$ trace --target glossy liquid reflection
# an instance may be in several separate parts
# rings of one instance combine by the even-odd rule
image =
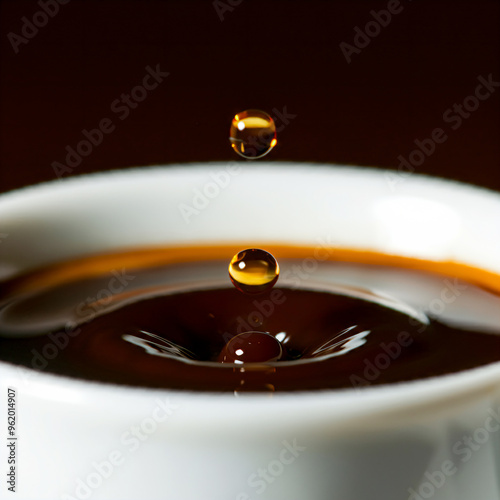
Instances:
[[[267,251],[253,248],[240,251],[230,261],[228,270],[231,281],[235,287],[243,293],[252,294],[261,293],[273,287],[278,279],[280,270],[279,265],[275,258]]]
[[[229,138],[232,147],[235,152],[246,159],[256,159],[261,158],[270,152],[277,143],[276,134],[276,127],[274,121],[271,116],[263,111],[253,109],[240,112],[234,116],[230,127]]]

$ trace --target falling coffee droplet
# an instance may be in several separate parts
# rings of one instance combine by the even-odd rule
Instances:
[[[281,344],[275,337],[265,332],[249,331],[237,335],[228,341],[222,350],[218,358],[221,363],[232,363],[242,365],[248,363],[267,363],[277,361],[283,357],[283,350]]]
[[[235,115],[231,123],[229,139],[231,143],[232,148],[241,156],[248,159],[257,159],[262,157],[269,153],[277,143],[276,134],[276,127],[274,121],[271,116],[263,111],[257,110],[246,110]]]
[[[229,265],[229,275],[232,282],[236,288],[244,293],[252,294],[261,293],[273,287],[279,276],[279,266],[277,261],[269,252],[259,249],[247,249],[240,252],[233,257]]]

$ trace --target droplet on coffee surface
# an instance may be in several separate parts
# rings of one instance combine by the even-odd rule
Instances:
[[[283,356],[283,351],[280,342],[274,337],[267,332],[249,331],[237,335],[228,341],[220,353],[218,360],[222,363],[232,363],[236,364],[255,363],[265,363],[277,361]]]
[[[240,112],[234,116],[231,124],[229,138],[232,148],[241,156],[248,159],[257,159],[262,157],[269,153],[277,143],[276,134],[276,127],[274,121],[270,115],[263,111],[253,109]]]
[[[229,265],[229,275],[232,282],[237,289],[247,294],[261,293],[273,287],[279,276],[279,265],[275,258],[267,251],[260,249],[246,249],[237,253],[232,259]]]

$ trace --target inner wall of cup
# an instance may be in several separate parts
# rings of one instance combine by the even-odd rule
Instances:
[[[270,243],[376,250],[384,253],[436,260],[455,260],[500,273],[500,263],[494,251],[500,243],[500,196],[482,189],[415,175],[402,177],[400,173],[351,167],[286,163],[229,163],[146,168],[75,178],[18,191],[0,197],[0,213],[3,239],[0,248],[0,279],[32,268],[89,254],[143,246],[217,244],[230,242],[260,246]]]

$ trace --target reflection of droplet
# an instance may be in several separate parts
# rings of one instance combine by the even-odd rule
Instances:
[[[276,370],[275,366],[263,363],[248,363],[246,364],[241,364],[233,369],[234,373],[238,374],[239,378],[239,382],[235,385],[234,394],[236,396],[243,396],[257,392],[261,393],[266,393],[271,397],[275,390],[275,386],[271,383]],[[249,333],[261,333],[259,332],[246,332]]]
[[[231,124],[229,138],[232,148],[241,156],[248,159],[255,159],[263,157],[273,149],[277,142],[276,135],[276,126],[271,116],[264,112],[259,110],[246,110],[235,115]]]
[[[225,363],[243,364],[250,363],[264,363],[277,361],[282,357],[283,353],[280,342],[271,335],[264,332],[251,331],[237,335],[230,340],[223,348],[218,358],[220,362]]]
[[[271,395],[275,392],[275,388],[273,384],[266,383],[250,385],[243,381],[234,391],[234,395],[239,397],[257,392],[262,393],[268,393],[268,396],[273,396]]]
[[[271,288],[276,282],[279,276],[279,266],[276,260],[270,253],[260,249],[247,249],[240,252],[233,257],[229,265],[229,274],[232,282],[236,288],[245,293],[261,293]]]

